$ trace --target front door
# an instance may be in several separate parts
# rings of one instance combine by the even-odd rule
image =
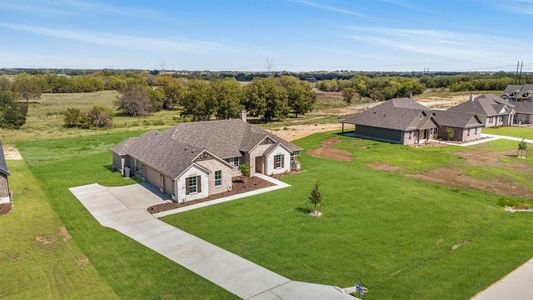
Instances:
[[[264,172],[264,160],[263,156],[259,156],[255,158],[255,172],[263,174]]]

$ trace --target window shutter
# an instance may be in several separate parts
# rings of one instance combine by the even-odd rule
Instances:
[[[284,165],[284,155],[281,155],[281,168],[282,168],[286,167]]]
[[[201,176],[197,176],[197,192],[200,193],[202,192],[201,185]]]
[[[185,179],[186,183],[186,194],[190,194],[190,182],[188,178]]]

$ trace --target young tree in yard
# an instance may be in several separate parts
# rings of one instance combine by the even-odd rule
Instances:
[[[74,127],[79,127],[81,122],[82,116],[80,109],[76,108],[67,108],[67,109],[64,114],[64,126],[69,128]]]
[[[18,129],[25,124],[28,105],[17,102],[14,94],[10,91],[0,91],[0,128]]]
[[[181,100],[181,104],[183,107],[183,111],[180,113],[184,116],[188,116],[192,117],[194,121],[209,120],[216,110],[216,100],[211,97],[209,92],[210,88],[209,82],[202,80],[189,80],[187,87],[187,91],[184,96]]]
[[[526,158],[527,154],[528,146],[524,139],[518,144],[518,157],[521,158]]]
[[[446,128],[447,139],[450,140],[453,138],[455,134],[455,130],[453,128],[449,127]]]
[[[312,110],[314,104],[316,99],[316,93],[312,90],[312,86],[308,83],[300,80],[293,76],[283,76],[279,79],[282,86],[286,91],[288,100],[288,105],[290,109],[295,115],[296,118],[298,115],[302,115]]]
[[[35,78],[31,74],[22,73],[24,74],[17,75],[13,83],[12,88],[15,93],[26,100],[26,104],[28,105],[30,99],[39,98],[42,93],[42,89]]]
[[[104,127],[108,128],[113,126],[112,117],[112,113],[111,109],[101,106],[94,106],[88,113],[87,115],[90,121],[90,124],[95,127]]]
[[[227,78],[222,80],[218,79],[210,82],[210,97],[214,99],[216,103],[216,110],[215,114],[218,119],[227,119],[234,118],[238,117],[239,113],[243,108],[241,102],[243,97],[243,93],[241,85],[236,79],[232,78]]]
[[[267,123],[276,118],[281,119],[286,118],[289,112],[288,97],[286,90],[280,85],[278,80],[274,78],[254,78],[252,82],[245,87],[245,98],[244,103],[245,109],[253,114],[253,115],[262,117],[264,122]]]
[[[352,88],[345,88],[343,91],[343,100],[349,105],[351,105],[357,94],[356,90]]]
[[[118,110],[130,116],[136,117],[140,116],[144,116],[148,114],[149,110],[148,88],[146,86],[138,85],[128,85],[125,90],[121,91],[121,94],[115,104],[118,106]]]
[[[318,208],[319,209],[322,202],[322,198],[321,194],[319,190],[319,182],[315,183],[308,199],[309,199],[309,202],[314,206],[314,210],[312,213],[318,212]]]

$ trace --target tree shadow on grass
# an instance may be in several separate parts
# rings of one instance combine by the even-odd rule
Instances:
[[[301,213],[308,214],[311,212],[311,209],[307,207],[299,207],[295,208],[295,210]]]

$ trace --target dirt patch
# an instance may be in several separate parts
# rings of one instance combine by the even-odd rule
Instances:
[[[475,189],[489,192],[497,195],[521,197],[526,198],[533,198],[533,192],[527,186],[514,183],[506,180],[499,179],[479,179],[465,175],[460,169],[452,168],[438,168],[426,173],[418,174],[409,174],[408,177],[420,179],[436,183],[460,188]]]
[[[86,257],[82,257],[77,260],[77,264],[78,266],[82,266],[90,264],[90,260]]]
[[[316,124],[299,125],[287,126],[280,130],[272,130],[271,132],[277,136],[286,140],[290,141],[302,138],[310,135],[316,133],[337,130],[341,130],[341,123],[335,124]]]
[[[239,194],[264,188],[269,187],[274,185],[272,183],[257,177],[246,178],[246,181],[242,176],[233,178],[232,190],[212,195],[208,197],[179,204],[175,202],[164,203],[152,206],[147,209],[149,213],[153,214],[177,208],[189,206],[195,204],[209,201],[233,195]]]
[[[383,171],[392,172],[400,170],[400,167],[396,166],[393,166],[385,163],[377,162],[370,162],[372,163],[368,163],[367,166],[373,169]]]
[[[8,146],[4,148],[4,155],[6,160],[21,160],[23,159],[20,153],[15,147],[11,146]]]
[[[59,234],[63,241],[67,241],[71,239],[71,236],[67,230],[64,226],[61,226],[59,229]]]
[[[42,245],[46,245],[54,242],[55,240],[55,238],[51,236],[38,236],[35,238],[38,243]]]
[[[4,215],[10,212],[12,207],[12,203],[3,203],[1,204],[0,205],[0,215]]]
[[[516,157],[518,151],[514,150],[509,150],[505,151],[474,151],[460,152],[456,153],[457,156],[466,160],[467,163],[473,166],[491,166],[507,168],[520,170],[528,172],[533,172],[533,167],[523,161],[518,160],[511,162],[504,162],[500,161],[500,158],[507,157]]]
[[[352,161],[352,154],[347,151],[335,148],[335,144],[336,146],[341,140],[338,138],[331,138],[326,140],[322,141],[320,148],[311,150],[307,152],[310,155],[315,157],[332,159],[342,161]]]

